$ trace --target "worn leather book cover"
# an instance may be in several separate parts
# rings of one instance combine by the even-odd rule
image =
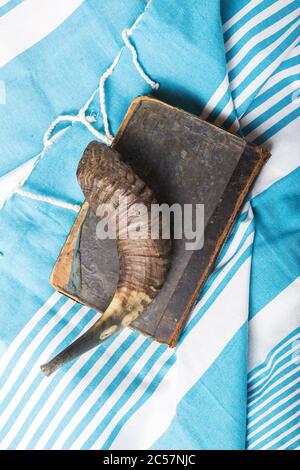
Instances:
[[[197,250],[186,250],[186,239],[172,240],[171,264],[165,283],[157,296],[140,317],[129,326],[161,343],[174,347],[190,311],[213,266],[215,261],[250,188],[269,155],[263,148],[248,144],[244,140],[190,114],[149,97],[139,97],[131,104],[112,146],[122,154],[123,158],[154,192],[159,203],[176,204],[204,204],[204,246]],[[115,240],[101,240],[96,237],[96,226],[99,220],[85,201],[56,263],[51,276],[51,282],[55,289],[72,298],[101,312],[105,310],[113,296],[118,282],[119,263]]]

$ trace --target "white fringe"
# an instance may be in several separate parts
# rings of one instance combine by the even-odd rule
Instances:
[[[112,74],[119,61],[123,51],[126,47],[131,51],[132,59],[134,65],[138,73],[153,90],[159,89],[159,84],[151,79],[140,64],[135,46],[130,42],[129,38],[143,17],[145,10],[134,22],[130,29],[125,29],[122,33],[122,37],[125,45],[119,51],[112,63],[100,77],[98,88],[95,90],[77,115],[60,115],[54,119],[43,136],[43,149],[37,156],[33,169],[51,145],[56,142],[69,127],[64,128],[55,132],[57,125],[63,122],[68,122],[72,125],[78,122],[82,124],[98,139],[108,145],[112,145],[113,137],[110,131],[108,115],[107,114],[105,96],[105,82]],[[32,193],[21,189],[19,184],[15,191],[22,196],[51,204],[78,212],[81,206],[71,204],[57,199]],[[105,135],[97,130],[92,124],[96,119],[94,116],[86,115],[87,110],[98,92],[99,92],[100,108],[103,120]],[[21,183],[24,185],[30,175]],[[146,4],[150,4],[152,0]]]

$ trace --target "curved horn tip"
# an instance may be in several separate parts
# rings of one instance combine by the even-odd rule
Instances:
[[[40,368],[44,375],[48,377],[49,376],[53,373],[56,369],[55,365],[52,365],[51,362],[49,363],[47,363],[40,366]]]

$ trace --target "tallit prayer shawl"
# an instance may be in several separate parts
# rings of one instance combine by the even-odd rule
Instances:
[[[300,0],[63,0],[11,0],[0,2],[0,191],[3,203],[0,217],[0,449],[300,449],[300,145]],[[216,266],[199,298],[177,347],[170,349],[128,329],[64,367],[49,378],[44,377],[38,367],[69,344],[95,321],[97,313],[55,292],[48,282],[51,270],[83,200],[76,178],[76,167],[86,145],[94,138],[110,144],[132,100],[137,96],[149,94],[200,116],[271,150],[272,156],[261,173],[218,259]],[[19,186],[8,187],[12,172],[18,176]]]

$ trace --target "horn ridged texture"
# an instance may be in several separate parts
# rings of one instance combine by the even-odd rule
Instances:
[[[87,200],[95,213],[102,204],[113,204],[119,215],[116,221],[116,234],[120,268],[118,285],[114,296],[107,309],[96,323],[85,333],[48,363],[40,367],[45,374],[49,375],[62,365],[70,360],[94,347],[136,319],[151,302],[157,294],[165,279],[169,263],[171,244],[170,240],[151,239],[151,219],[150,215],[151,205],[157,203],[152,192],[140,178],[123,162],[119,153],[103,144],[96,142],[91,142],[86,149],[78,167],[77,174],[80,185]],[[127,227],[141,227],[145,239],[132,239],[126,235]],[[144,211],[136,211],[137,204],[143,204]],[[159,218],[155,222],[160,225]]]

